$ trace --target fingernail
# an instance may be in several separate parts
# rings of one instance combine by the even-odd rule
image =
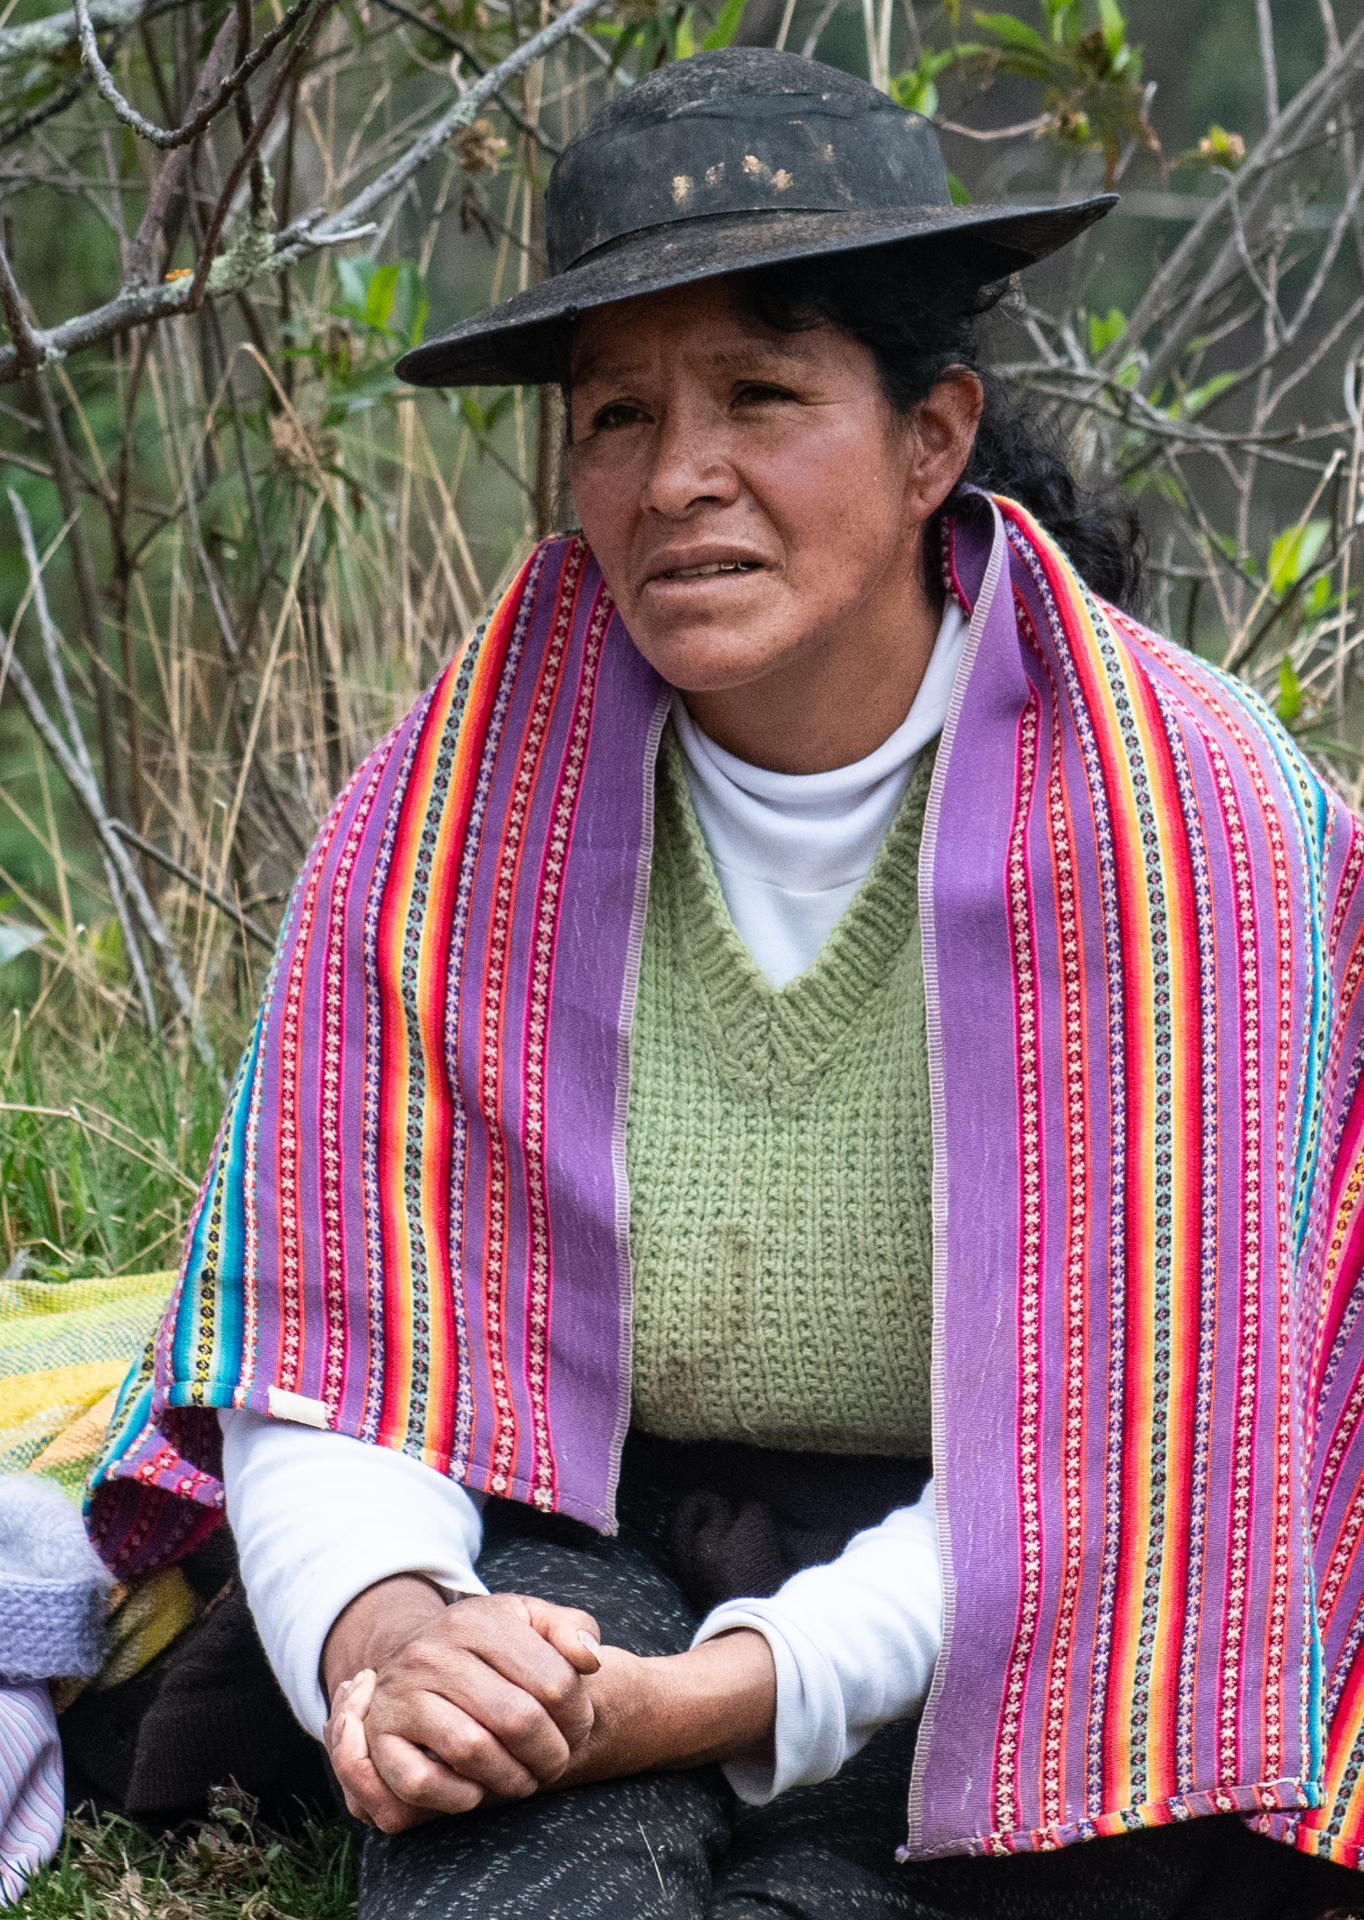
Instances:
[[[595,1655],[599,1655],[601,1648],[601,1642],[585,1629],[579,1629],[577,1636],[582,1644]]]

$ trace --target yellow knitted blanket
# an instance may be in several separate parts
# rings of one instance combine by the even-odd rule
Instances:
[[[0,1474],[32,1472],[53,1480],[77,1503],[106,1431],[122,1381],[156,1327],[176,1277],[172,1270],[123,1277],[62,1281],[34,1278],[0,1280]],[[106,1663],[93,1685],[101,1689],[131,1678],[193,1621],[201,1606],[180,1570],[173,1567],[135,1584],[112,1589]],[[75,1682],[60,1691],[58,1707],[67,1705],[79,1687]]]

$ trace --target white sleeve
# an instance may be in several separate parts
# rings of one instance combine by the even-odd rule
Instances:
[[[883,1723],[915,1717],[924,1707],[942,1641],[943,1591],[932,1479],[915,1506],[895,1510],[877,1527],[855,1535],[837,1561],[798,1572],[768,1600],[730,1600],[711,1612],[696,1631],[693,1646],[736,1628],[753,1628],[766,1637],[777,1668],[775,1764],[730,1761],[722,1768],[738,1797],[749,1804],[761,1806],[792,1786],[814,1784],[833,1777]]]
[[[272,1667],[299,1721],[319,1738],[328,1712],[318,1673],[330,1627],[353,1598],[376,1582],[401,1573],[422,1574],[450,1593],[487,1591],[473,1570],[481,1545],[481,1503],[464,1488],[404,1454],[243,1410],[220,1410],[224,1486],[247,1599]]]

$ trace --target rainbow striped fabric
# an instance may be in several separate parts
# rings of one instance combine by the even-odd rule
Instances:
[[[948,1605],[945,1644],[916,1751],[908,1851],[1024,1851],[1224,1809],[1305,1850],[1364,1865],[1364,1319],[1364,1099],[1364,832],[1247,690],[1095,600],[1044,533],[1014,504],[978,498],[962,509],[949,544],[952,586],[973,616],[930,796],[920,880],[935,1125],[935,1446]],[[349,783],[299,880],[259,1021],[208,1172],[179,1287],[143,1367],[127,1383],[92,1490],[91,1528],[117,1572],[164,1563],[221,1519],[215,1406],[247,1406],[401,1449],[470,1484],[608,1527],[629,1398],[629,1284],[624,1149],[628,1037],[648,880],[653,762],[669,694],[633,648],[581,540],[545,543],[461,657]]]

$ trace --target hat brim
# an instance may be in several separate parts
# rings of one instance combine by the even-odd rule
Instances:
[[[999,280],[1050,255],[1090,227],[1117,205],[1117,194],[1103,194],[1063,205],[1010,207],[993,205],[808,212],[780,211],[704,217],[630,234],[579,263],[435,337],[403,356],[394,369],[400,379],[421,386],[537,384],[556,380],[560,375],[562,328],[578,314],[619,301],[784,261],[864,250],[894,243],[958,237],[964,249],[978,256],[981,285]]]

